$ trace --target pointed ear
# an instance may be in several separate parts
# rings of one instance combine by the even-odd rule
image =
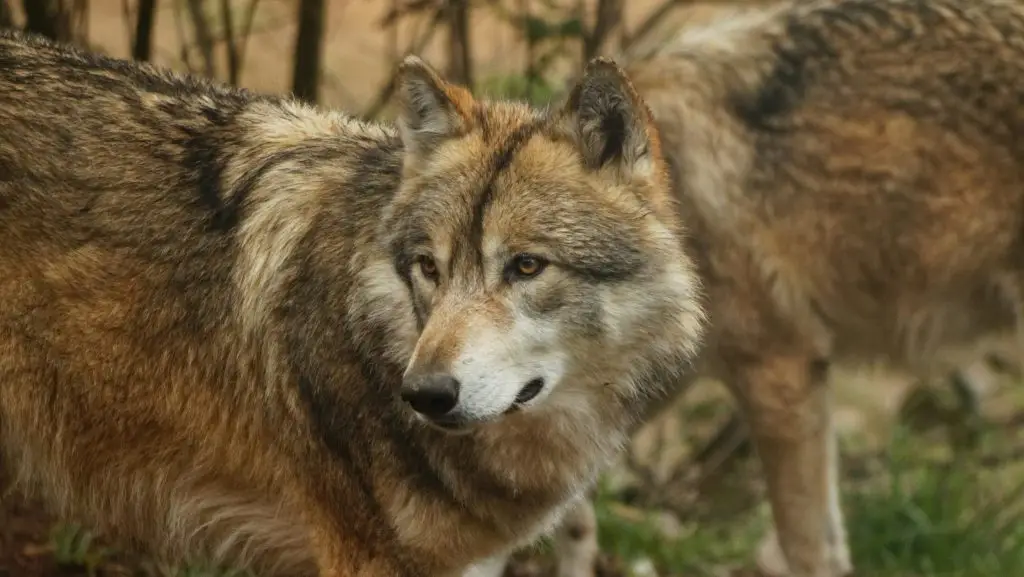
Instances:
[[[427,153],[444,139],[462,134],[468,127],[474,104],[472,96],[464,88],[445,82],[431,67],[418,57],[410,55],[405,58],[398,69],[397,88],[399,111],[397,122],[401,138],[408,153],[415,156]]]
[[[651,178],[664,169],[660,145],[652,114],[620,67],[611,59],[600,57],[589,61],[582,78],[571,91],[563,112],[569,129],[574,135],[588,168],[596,170],[609,166],[618,168],[623,177]]]

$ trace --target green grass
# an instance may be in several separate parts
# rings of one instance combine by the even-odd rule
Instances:
[[[105,565],[118,562],[118,551],[99,543],[94,533],[75,523],[58,523],[51,532],[49,544],[55,561],[59,566],[79,568],[91,577],[102,574]],[[249,572],[234,569],[217,567],[201,563],[194,563],[180,566],[169,566],[145,564],[145,569],[140,572],[147,577],[252,577]]]
[[[525,101],[538,106],[544,106],[553,101],[558,95],[559,87],[540,77],[534,78],[532,82],[527,76],[520,74],[512,74],[508,75],[494,76],[485,78],[478,82],[475,90],[479,95],[489,98],[496,98],[519,100]]]
[[[917,458],[924,440],[897,433],[882,464],[882,472],[869,480],[844,484],[844,500],[851,550],[858,574],[874,577],[978,577],[1024,575],[1024,466],[1011,466],[988,472],[964,458],[955,465],[928,465]],[[615,513],[615,497],[602,493],[596,501],[602,548],[623,558],[627,563],[646,558],[653,562],[662,575],[710,575],[722,567],[749,566],[756,544],[769,522],[765,506],[739,517],[685,527],[678,537],[666,539],[651,520],[627,520]]]
[[[753,512],[742,520],[731,519],[718,523],[690,523],[682,525],[675,537],[667,538],[654,513],[650,513],[641,520],[628,519],[616,511],[616,498],[602,486],[595,501],[595,511],[599,527],[598,532],[602,550],[623,560],[626,566],[644,559],[651,560],[661,575],[682,575],[693,576],[714,575],[717,568],[744,560],[756,545],[758,537],[766,527],[766,517],[763,513]]]
[[[99,568],[115,553],[112,549],[96,544],[94,533],[77,524],[70,523],[55,526],[51,533],[50,538],[54,558],[58,565],[78,567],[83,568],[88,576],[95,577]]]
[[[984,577],[992,575],[1024,575],[1024,510],[1023,505],[1024,472],[1011,465],[1001,471],[985,471],[968,459],[959,459],[955,465],[932,466],[906,465],[912,459],[913,444],[898,438],[890,452],[890,461],[884,480],[846,492],[845,501],[852,552],[859,571],[877,577]]]

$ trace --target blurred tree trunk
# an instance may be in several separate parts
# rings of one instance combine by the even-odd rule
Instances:
[[[71,40],[62,0],[23,0],[23,8],[26,18],[26,30],[60,41],[67,41]]]
[[[152,43],[152,34],[155,18],[157,0],[140,0],[136,17],[136,25],[134,35],[134,45],[132,49],[132,56],[135,61],[147,61],[151,59]]]
[[[470,0],[446,0],[446,9],[449,32],[449,54],[448,61],[449,67],[448,74],[451,81],[470,87],[472,86],[472,58],[469,32]]]
[[[607,47],[608,41],[616,36],[616,32],[623,27],[623,16],[624,0],[598,0],[596,21],[590,32],[584,36],[583,58],[585,62],[601,54]]]
[[[13,26],[13,13],[7,0],[0,0],[0,28],[11,27]]]
[[[298,29],[295,46],[292,91],[295,96],[303,100],[313,103],[317,102],[320,71],[320,62],[323,34],[325,10],[325,0],[300,0],[298,19]]]
[[[204,8],[204,0],[187,0],[187,10],[192,21],[193,28],[195,35],[195,41],[198,46],[203,59],[203,74],[210,78],[216,78],[216,72],[214,46],[214,40]]]

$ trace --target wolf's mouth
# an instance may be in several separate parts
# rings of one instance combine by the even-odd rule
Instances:
[[[530,381],[520,390],[513,403],[502,415],[507,415],[515,413],[521,410],[525,404],[537,397],[544,387],[545,383],[542,378],[537,378]],[[456,414],[447,414],[438,417],[428,418],[423,418],[437,428],[445,431],[454,433],[463,432],[477,424],[472,421],[468,421]]]
[[[427,423],[436,428],[450,434],[464,434],[469,432],[474,428],[474,423],[466,421],[457,417],[440,417],[442,418],[424,419]]]
[[[533,399],[540,393],[544,386],[544,381],[540,378],[530,380],[518,394],[514,402],[502,415],[512,414],[521,410],[523,405]]]
[[[544,386],[544,380],[541,378],[537,378],[528,382],[518,394],[515,400],[515,405],[522,405],[528,402],[534,398],[540,393]]]

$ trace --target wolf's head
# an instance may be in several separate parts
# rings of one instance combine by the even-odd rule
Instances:
[[[685,251],[651,114],[620,69],[611,60],[593,60],[561,109],[541,112],[519,103],[476,101],[466,90],[446,83],[422,61],[410,56],[401,67],[399,128],[405,151],[403,185],[383,221],[395,269],[409,292],[420,332],[408,360],[400,395],[419,415],[440,426],[453,429],[496,420],[515,411],[533,412],[558,407],[585,411],[600,395],[642,396],[643,388],[657,385],[649,375],[678,373],[693,355],[702,325],[696,279]]]

